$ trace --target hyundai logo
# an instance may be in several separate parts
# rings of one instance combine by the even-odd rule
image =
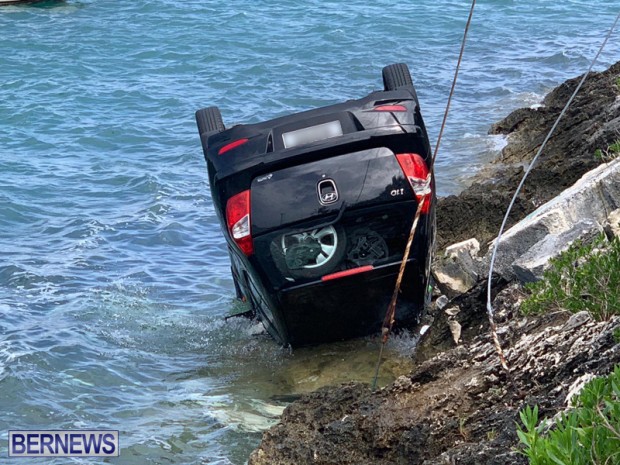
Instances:
[[[322,179],[318,184],[317,188],[319,201],[321,205],[329,205],[334,203],[339,200],[339,195],[334,181],[330,179]]]

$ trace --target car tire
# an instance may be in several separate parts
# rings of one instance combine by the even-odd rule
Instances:
[[[418,108],[419,106],[419,101],[408,66],[404,63],[395,63],[387,66],[383,68],[382,72],[384,87],[385,91],[390,91],[395,90],[401,87],[410,87],[413,91],[413,95]]]
[[[225,130],[225,127],[219,108],[214,106],[198,110],[195,115],[200,135],[201,134],[211,132],[221,132]]]
[[[318,228],[314,231],[319,231],[318,236],[328,227],[335,239],[333,244],[333,248],[330,252],[327,260],[322,263],[296,268],[289,267],[283,246],[282,247],[284,236],[292,236],[290,235],[280,235],[271,243],[271,251],[274,262],[285,279],[291,278],[296,279],[302,278],[309,279],[319,278],[333,271],[341,264],[346,252],[347,244],[345,230],[339,226],[329,226],[325,228]]]
[[[413,81],[408,66],[404,63],[396,63],[384,67],[382,71],[384,86],[385,90],[388,91],[395,90],[403,86],[413,86]]]

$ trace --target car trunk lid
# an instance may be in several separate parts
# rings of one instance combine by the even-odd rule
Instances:
[[[345,154],[294,166],[288,167],[258,176],[251,182],[252,228],[252,235],[256,237],[273,230],[322,217],[336,216],[344,210],[373,206],[388,202],[411,200],[415,198],[394,153],[389,148],[379,147]]]

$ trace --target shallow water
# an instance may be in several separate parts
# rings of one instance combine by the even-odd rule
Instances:
[[[139,0],[107,2],[70,0],[0,8],[0,412],[0,455],[5,455],[8,429],[119,428],[122,454],[114,463],[242,464],[260,439],[260,431],[273,422],[289,399],[325,384],[355,380],[370,382],[377,356],[377,341],[367,339],[288,353],[263,336],[253,336],[250,322],[222,318],[237,309],[225,248],[210,201],[205,167],[193,117],[196,108],[219,105],[227,124],[250,122],[360,96],[381,85],[380,74],[383,65],[401,61],[410,64],[432,141],[437,136],[469,5],[458,0],[409,3],[313,0],[308,2]],[[485,135],[490,125],[516,107],[535,104],[549,88],[584,71],[616,14],[617,1],[580,2],[500,0],[478,4],[437,169],[440,194],[457,193],[466,178],[496,153],[503,140]],[[407,370],[412,337],[393,338],[382,374],[382,383]],[[620,60],[620,36],[616,32],[596,69]],[[68,463],[67,459],[31,463]]]

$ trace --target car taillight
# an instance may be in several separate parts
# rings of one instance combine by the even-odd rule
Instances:
[[[250,190],[246,190],[230,198],[227,203],[226,208],[226,216],[228,229],[234,241],[247,257],[253,253],[253,241],[251,235],[250,210]]]
[[[431,175],[425,161],[420,155],[414,153],[396,154],[398,161],[414,192],[419,203],[423,202],[421,213],[429,213],[430,209],[432,191],[431,182]]]
[[[373,111],[386,112],[406,112],[407,110],[406,106],[400,105],[381,105],[374,107]]]
[[[227,144],[220,148],[217,155],[221,155],[235,148],[248,142],[249,139],[245,138],[244,139],[240,139]]]

